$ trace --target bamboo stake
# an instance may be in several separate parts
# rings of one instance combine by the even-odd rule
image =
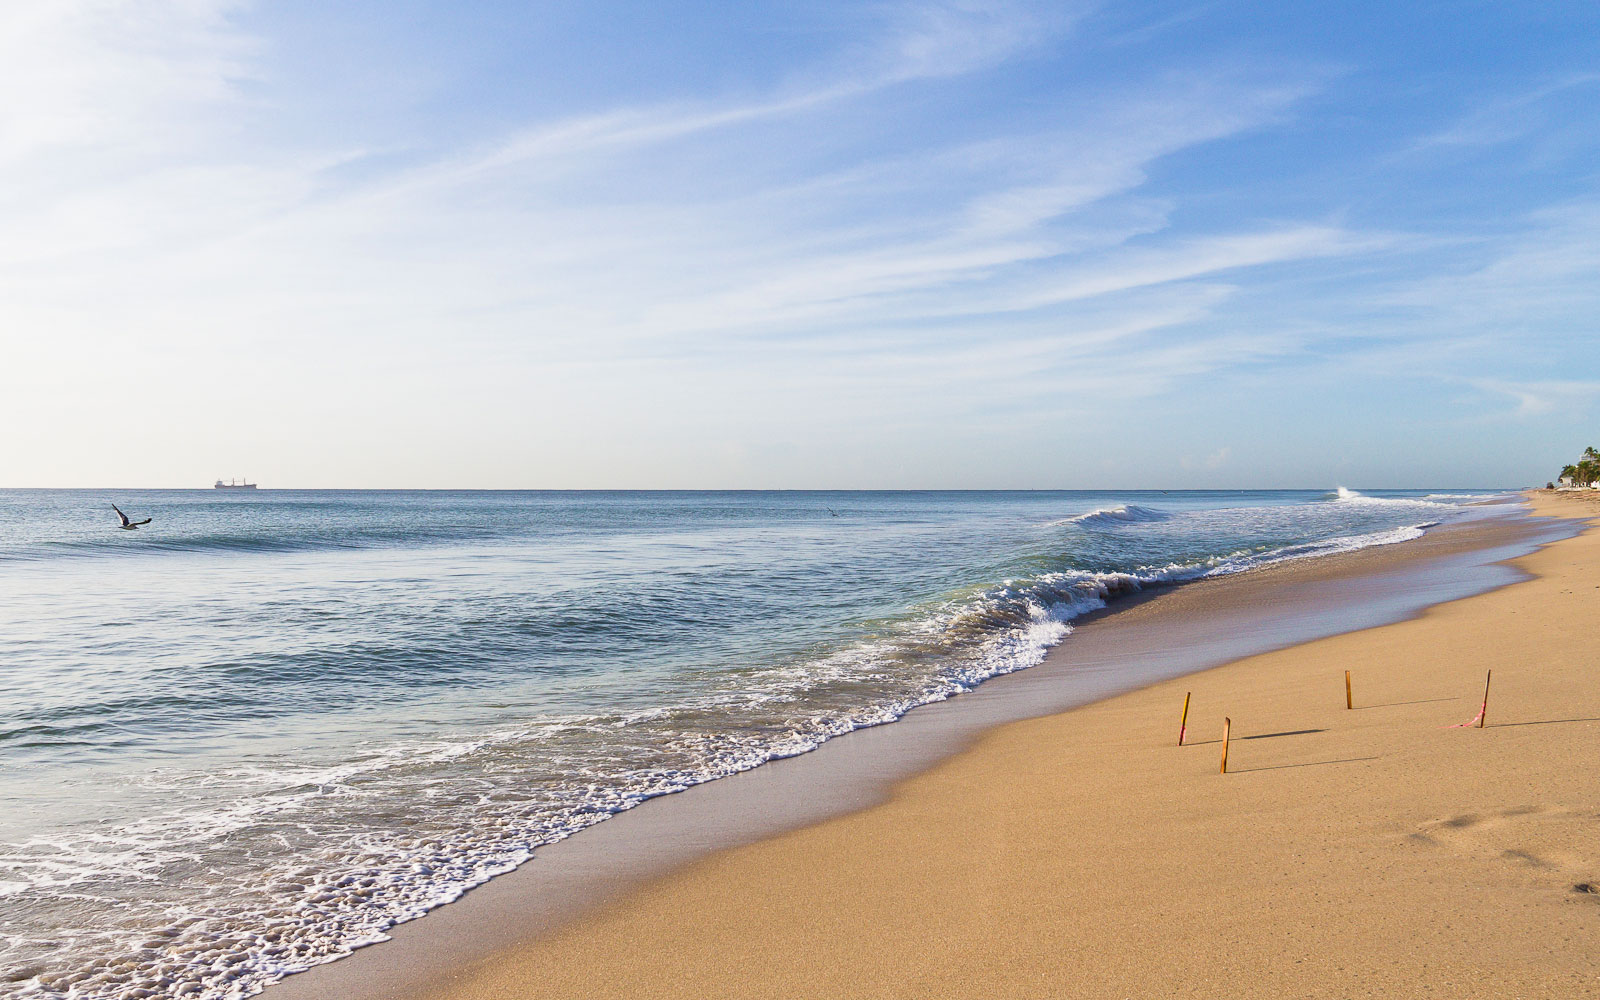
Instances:
[[[1485,693],[1481,709],[1479,715],[1478,728],[1484,728],[1486,720],[1487,704],[1489,693],[1490,680],[1492,679],[1492,668],[1486,675]]]
[[[1353,709],[1353,704],[1351,688],[1351,672],[1346,669],[1345,675],[1347,702],[1347,710]]]
[[[1178,742],[1179,747],[1184,745],[1186,730],[1186,720],[1192,692],[1186,692],[1185,700],[1180,723],[1180,732]]]
[[[1221,766],[1220,773],[1227,774],[1228,743],[1229,741],[1229,732],[1231,725],[1231,720],[1225,716],[1222,743]]]

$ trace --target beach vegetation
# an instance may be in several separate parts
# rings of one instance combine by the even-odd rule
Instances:
[[[1564,486],[1576,486],[1583,487],[1592,486],[1600,481],[1600,451],[1593,446],[1588,446],[1578,462],[1564,466],[1559,473],[1559,482]]]

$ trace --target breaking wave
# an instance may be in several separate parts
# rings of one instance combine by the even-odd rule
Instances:
[[[1099,509],[1054,522],[1058,525],[1075,525],[1095,527],[1137,523],[1146,523],[1167,520],[1171,515],[1167,512],[1159,509],[1130,504],[1123,504]]]

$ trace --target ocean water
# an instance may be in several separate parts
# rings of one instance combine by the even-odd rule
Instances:
[[[1414,538],[1428,525],[1474,515],[1493,491],[1373,492],[756,493],[0,491],[0,998],[246,997],[291,972],[334,959],[529,858],[536,849],[650,798],[795,753],[1040,661],[1079,616],[1140,587]],[[110,503],[151,525],[119,531]]]

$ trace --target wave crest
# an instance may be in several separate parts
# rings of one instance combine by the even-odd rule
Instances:
[[[1422,498],[1410,497],[1387,497],[1371,496],[1339,485],[1335,490],[1323,495],[1322,501],[1356,506],[1379,507],[1388,509],[1457,507],[1458,503],[1446,502],[1433,498],[1440,495],[1434,494]]]
[[[1113,526],[1120,524],[1156,522],[1166,520],[1171,516],[1169,512],[1158,509],[1131,504],[1124,504],[1106,508],[1101,508],[1054,523],[1061,525]]]

